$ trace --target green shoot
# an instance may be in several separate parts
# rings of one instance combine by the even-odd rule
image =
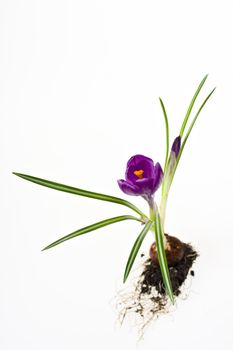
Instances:
[[[199,85],[191,101],[187,111],[182,125],[180,131],[180,136],[182,137],[187,123],[193,107],[196,100],[208,76],[208,73],[203,79]]]
[[[186,134],[182,143],[180,151],[177,159],[176,164],[171,180],[170,184],[170,186],[172,182],[178,165],[182,154],[184,149],[184,147],[192,130],[194,125],[195,125],[197,119],[202,110],[209,99],[214,92],[216,88],[214,88],[209,94],[203,102],[192,121],[192,122]]]
[[[165,107],[163,102],[161,98],[159,98],[159,99],[163,113],[165,123],[166,137],[166,150],[164,166],[164,174],[166,171],[167,166],[169,151],[169,126],[168,119]]]
[[[125,269],[123,282],[125,283],[131,270],[136,257],[143,241],[146,235],[150,229],[153,223],[152,221],[148,221],[145,225],[143,229],[137,238],[130,253]]]
[[[155,217],[155,239],[158,255],[159,263],[163,280],[166,290],[167,293],[172,303],[174,304],[174,298],[172,286],[170,278],[170,275],[167,262],[166,255],[164,247],[164,235],[161,224],[159,215],[158,210],[156,210]]]
[[[108,219],[104,220],[86,227],[82,228],[67,235],[59,239],[45,247],[42,251],[49,249],[57,245],[75,237],[79,236],[98,229],[111,224],[126,220],[131,220],[142,221],[138,218],[133,216],[128,215],[125,215],[121,216],[115,217]]]
[[[103,194],[93,192],[69,186],[51,181],[36,177],[19,173],[13,172],[13,174],[22,178],[26,180],[43,186],[57,190],[74,194],[82,196],[96,199],[115,203],[126,206],[133,210],[137,213],[144,218],[147,218],[147,215],[143,213],[140,209],[130,202],[117,197],[115,197]]]

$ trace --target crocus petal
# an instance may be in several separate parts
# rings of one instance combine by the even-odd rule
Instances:
[[[138,179],[135,183],[141,190],[142,193],[145,194],[150,197],[151,196],[155,193],[160,186],[162,182],[163,178],[163,171],[160,164],[158,162],[154,167],[154,173],[153,177],[149,178],[142,179]]]
[[[139,162],[140,163],[142,161],[147,161],[153,164],[153,160],[150,158],[143,155],[137,154],[139,155],[135,155],[131,157],[127,163],[127,167],[132,165],[137,166]]]
[[[143,179],[139,179],[136,181],[136,185],[140,188],[142,194],[143,193],[145,195],[149,196],[149,197],[154,194],[155,190],[154,191],[155,185],[155,179],[153,178],[147,178]]]
[[[158,189],[162,182],[163,176],[163,170],[158,162],[155,166],[153,160],[149,158],[142,155],[136,155],[131,157],[127,164],[126,175],[126,180],[118,180],[118,184],[121,190],[128,195],[141,196],[148,201],[151,200],[154,193]]]
[[[132,195],[137,196],[141,194],[141,189],[137,186],[128,181],[126,181],[122,179],[121,179],[117,181],[120,188],[124,193],[128,195]]]
[[[154,169],[154,164],[153,160],[149,158],[142,155],[136,155],[132,157],[131,157],[127,164],[127,167],[125,175],[126,179],[127,180],[132,182],[135,183],[135,181],[139,179],[135,174],[135,170],[143,170],[143,178],[148,178],[153,177]]]
[[[163,178],[163,171],[161,166],[160,163],[157,162],[154,168],[154,191],[155,193],[160,186],[162,182]]]
[[[181,137],[179,136],[177,137],[176,137],[174,141],[172,146],[171,151],[175,153],[176,159],[178,155],[180,150],[181,142]]]

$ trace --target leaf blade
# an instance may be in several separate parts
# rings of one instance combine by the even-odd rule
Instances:
[[[127,215],[121,215],[123,216],[119,216],[104,220],[101,221],[91,225],[85,227],[75,231],[55,241],[44,248],[43,247],[42,251],[47,250],[51,248],[68,240],[87,233],[98,229],[111,224],[126,220],[134,220],[139,221],[141,220],[133,216]]]
[[[152,221],[148,221],[145,225],[143,229],[137,238],[130,253],[125,269],[123,281],[123,283],[125,283],[127,279],[132,268],[134,262],[139,250],[143,240],[150,229],[153,223]]]
[[[162,109],[164,118],[165,126],[165,130],[166,146],[165,160],[164,165],[164,174],[166,171],[167,163],[168,159],[169,149],[169,126],[167,114],[164,103],[163,102],[161,98],[159,97],[160,104]]]
[[[180,136],[182,137],[187,123],[193,107],[196,100],[205,82],[208,77],[208,73],[202,80],[199,85],[190,103],[188,108],[183,122],[180,131]]]
[[[216,89],[216,86],[208,95],[201,105],[192,121],[192,122],[186,134],[183,142],[182,143],[180,151],[178,157],[176,161],[176,166],[175,166],[173,174],[171,179],[170,186],[171,186],[177,167],[180,161],[180,159],[184,149],[184,147],[193,128],[193,127],[195,124],[199,115],[207,102],[212,95]]]
[[[156,211],[155,216],[155,240],[158,253],[158,258],[161,272],[166,291],[172,303],[173,305],[174,303],[174,298],[172,286],[166,256],[163,241],[164,234],[162,230],[160,218],[158,211]]]
[[[181,154],[183,150],[189,136],[193,128],[193,126],[194,126],[199,115],[207,102],[216,89],[216,86],[209,94],[204,101],[198,110],[188,130],[181,147],[181,152],[180,152]]]
[[[143,217],[147,218],[146,214],[145,214],[138,208],[133,204],[130,202],[120,198],[112,196],[94,192],[89,191],[66,185],[58,183],[48,180],[40,178],[39,178],[29,175],[13,172],[13,174],[28,181],[35,183],[42,186],[65,192],[82,196],[100,200],[111,202],[122,205],[126,206],[133,210]]]

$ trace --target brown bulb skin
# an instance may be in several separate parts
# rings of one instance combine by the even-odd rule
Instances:
[[[176,237],[170,236],[167,234],[165,234],[167,241],[167,247],[165,250],[166,255],[168,264],[169,267],[174,266],[179,263],[182,259],[184,255],[184,244],[178,239]],[[150,249],[149,254],[152,261],[157,265],[159,265],[157,251],[155,242],[151,245]]]

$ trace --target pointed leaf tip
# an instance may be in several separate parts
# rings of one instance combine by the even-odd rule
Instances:
[[[190,103],[185,116],[179,133],[181,137],[182,137],[187,123],[192,110],[195,102],[208,76],[208,74],[206,74],[200,83]]]
[[[115,217],[98,222],[80,229],[69,234],[55,241],[44,248],[41,250],[43,251],[51,248],[68,240],[87,233],[98,229],[108,225],[116,223],[122,221],[127,220],[131,220],[142,221],[138,218],[130,215],[123,215],[121,216]]]
[[[35,177],[30,175],[23,174],[14,172],[13,174],[33,183],[53,189],[64,192],[91,198],[110,202],[118,204],[123,205],[130,208],[131,209],[141,216],[147,218],[147,215],[145,214],[138,208],[133,204],[132,203],[121,198],[94,192],[81,189],[63,184],[58,183],[48,180],[40,178]]]

